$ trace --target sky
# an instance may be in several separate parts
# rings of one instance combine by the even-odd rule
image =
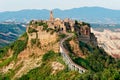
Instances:
[[[120,0],[0,0],[0,12],[5,11],[16,11],[26,9],[49,9],[49,10],[57,8],[64,10],[67,9],[76,8],[89,6],[88,7],[98,6],[99,7],[103,7],[107,8],[112,9],[120,10]]]

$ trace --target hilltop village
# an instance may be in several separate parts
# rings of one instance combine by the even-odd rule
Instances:
[[[83,22],[74,20],[67,18],[66,18],[63,20],[62,20],[59,18],[54,18],[53,12],[51,10],[50,12],[50,16],[49,20],[32,20],[31,24],[32,23],[33,24],[37,22],[40,23],[38,22],[42,22],[47,23],[48,27],[48,28],[56,30],[61,33],[73,32],[77,33],[79,41],[82,41],[86,43],[90,43],[96,46],[97,46],[97,38],[93,35],[95,34],[91,33],[91,28],[90,24]]]
[[[97,39],[92,32],[91,34],[91,28],[90,24],[83,22],[66,18],[67,19],[54,18],[53,13],[54,12],[50,11],[50,18],[47,20],[33,20],[27,25],[26,32],[13,43],[9,46],[2,49],[0,49],[0,74],[0,80],[30,80],[28,79],[35,80],[85,80],[83,79],[90,80],[105,80],[103,79],[109,80],[107,79],[120,80],[119,71],[120,65],[119,67],[120,60],[113,59],[111,56],[107,55],[107,54],[102,48],[98,47],[97,40]],[[115,73],[115,75],[111,74]],[[105,72],[107,71],[108,73]]]
[[[41,52],[46,53],[46,51],[53,50],[56,52],[61,53],[62,56],[65,62],[71,70],[76,70],[80,73],[82,73],[86,71],[86,69],[80,66],[73,62],[72,58],[71,58],[69,53],[73,53],[74,54],[78,57],[80,57],[85,58],[84,54],[86,54],[85,49],[81,50],[80,51],[79,44],[82,44],[82,46],[92,45],[93,46],[97,46],[97,38],[93,35],[95,34],[91,33],[91,28],[90,24],[83,22],[79,22],[81,21],[74,20],[67,18],[63,20],[59,18],[54,18],[53,13],[54,12],[50,11],[50,16],[49,20],[32,20],[27,28],[27,32],[29,37],[28,43],[33,43],[28,45],[28,46],[33,48],[33,49],[32,53],[36,53],[37,50],[35,46],[34,48],[34,44],[38,44],[36,45],[40,48],[37,53]],[[61,35],[61,33],[63,37],[60,39],[59,35]],[[73,39],[72,39],[73,36],[77,37]],[[70,39],[71,37],[71,40],[68,39]],[[70,41],[67,41],[68,40]]]

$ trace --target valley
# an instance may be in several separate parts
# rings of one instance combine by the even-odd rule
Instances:
[[[109,29],[104,29],[104,31],[103,32],[97,31],[96,32],[93,28],[92,31],[95,35],[97,38],[99,46],[105,49],[105,50],[108,54],[109,55],[110,55],[115,58],[120,58],[120,31],[114,32],[116,31],[112,31]],[[117,30],[116,28],[115,30]]]
[[[16,24],[18,23],[0,23],[0,48],[4,46],[6,46],[10,44],[10,43],[16,41],[14,40],[18,40],[16,39],[21,36],[26,30],[26,26],[25,28],[24,24],[20,23]]]

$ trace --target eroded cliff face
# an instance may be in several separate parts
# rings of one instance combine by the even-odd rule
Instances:
[[[115,58],[120,58],[120,32],[113,32],[109,30],[104,30],[103,32],[99,32],[92,29],[93,34],[94,33],[97,38],[99,46],[104,48],[107,53]]]
[[[58,37],[57,33],[55,33],[51,34],[51,33],[44,30],[43,31],[43,26],[38,26],[34,28],[34,26],[31,26],[27,27],[27,33],[29,37],[26,51],[21,52],[19,56],[20,57],[22,58],[27,57],[34,54],[41,55],[42,55],[47,52],[47,51],[52,50],[56,52],[59,52],[59,48]],[[37,30],[37,32],[35,32],[29,33],[28,30],[30,28]]]
[[[69,41],[69,43],[73,52],[76,56],[84,58],[86,56],[84,56],[82,51],[81,50],[79,46],[79,42],[72,39],[73,40]]]
[[[59,52],[59,47],[58,36],[56,32],[55,32],[51,34],[51,31],[48,31],[48,32],[45,30],[43,30],[43,26],[36,26],[36,27],[32,25],[29,25],[27,28],[26,33],[27,31],[28,38],[27,45],[25,49],[18,54],[16,61],[12,61],[7,65],[0,68],[0,73],[6,74],[9,73],[12,75],[11,79],[15,80],[15,79],[20,77],[24,74],[25,74],[32,69],[40,66],[42,62],[41,60],[43,55],[47,52],[51,50],[53,50],[55,52]],[[8,51],[6,59],[12,56],[14,52],[13,50],[8,50]],[[19,38],[20,40],[24,40],[24,38]],[[28,30],[31,28],[33,31]],[[14,73],[12,72],[13,70],[14,72]],[[21,47],[20,45],[19,48]],[[2,61],[1,62],[2,64]]]

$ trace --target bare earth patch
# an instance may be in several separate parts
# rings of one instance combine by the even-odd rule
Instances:
[[[78,43],[76,43],[76,42],[72,40],[68,43],[71,45],[71,49],[72,48],[75,55],[80,57],[85,58],[85,54],[84,56],[83,54],[79,47]]]
[[[51,64],[53,70],[52,73],[53,74],[54,74],[64,69],[64,65],[58,62],[52,62],[52,66]]]
[[[28,72],[32,69],[40,66],[41,64],[41,62],[42,56],[39,57],[26,59],[26,60],[24,59],[23,61],[22,59],[23,65],[18,71],[17,69],[17,71],[13,78],[12,79],[12,80],[16,80],[15,79],[20,77]]]

